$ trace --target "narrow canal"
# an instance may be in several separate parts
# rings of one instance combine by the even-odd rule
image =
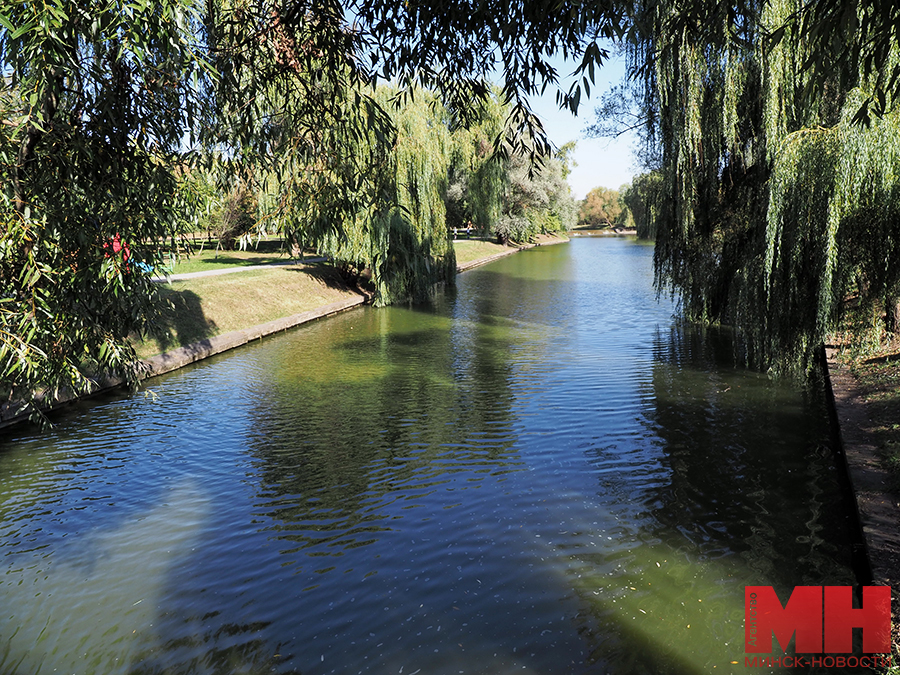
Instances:
[[[429,307],[356,310],[261,342],[152,381],[152,393],[104,399],[69,411],[48,434],[19,429],[0,443],[0,673],[376,673],[409,675],[443,673],[744,673],[743,586],[845,585],[853,582],[847,550],[850,527],[832,455],[824,397],[737,367],[726,336],[694,331],[673,320],[673,305],[652,289],[652,247],[621,239],[581,240],[518,254],[460,276],[458,288]]]

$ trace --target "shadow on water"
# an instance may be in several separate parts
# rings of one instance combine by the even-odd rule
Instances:
[[[629,533],[639,545],[616,554],[614,567],[606,555],[576,554],[579,592],[586,614],[604,629],[593,638],[592,659],[616,666],[615,672],[728,672],[729,661],[711,660],[704,653],[711,633],[725,646],[735,672],[743,672],[743,590],[745,585],[771,585],[785,598],[798,585],[852,585],[858,582],[852,570],[851,548],[854,523],[841,483],[829,428],[825,391],[814,385],[799,389],[736,366],[731,333],[675,323],[655,337],[652,383],[645,387],[644,424],[650,431],[662,480],[635,482],[635,475],[604,472],[599,482],[602,494],[623,493],[641,512],[638,530]],[[613,444],[587,451],[598,467],[634,449]],[[614,601],[597,597],[613,590]],[[587,620],[580,630],[592,631]]]
[[[828,404],[822,381],[796,387],[741,368],[734,361],[733,337],[729,331],[703,330],[678,322],[656,339],[656,363],[653,370],[653,401],[648,420],[663,443],[667,463],[671,468],[671,484],[657,494],[658,504],[653,504],[662,522],[696,524],[691,536],[713,556],[717,551],[738,553],[763,581],[785,590],[797,585],[814,585],[824,579],[853,584],[850,552],[845,544],[852,540],[853,517],[841,485],[841,476],[829,423]],[[781,535],[793,528],[797,535],[787,540]],[[808,496],[800,501],[790,498],[797,493]]]
[[[173,376],[165,410],[142,410],[64,442],[49,467],[11,457],[3,499],[6,552],[20,554],[0,590],[21,634],[0,646],[0,672],[13,663],[77,668],[77,658],[90,648],[95,671],[130,673],[238,672],[513,673],[743,673],[743,585],[754,582],[786,589],[800,583],[850,583],[841,545],[843,522],[817,399],[733,366],[729,346],[670,322],[671,307],[650,305],[648,250],[618,242],[579,242],[578,248],[527,252],[461,278],[459,288],[426,307],[369,309],[346,313]],[[55,656],[28,661],[42,629]],[[90,435],[108,437],[81,466],[74,450],[94,441]],[[38,473],[59,491],[28,488]],[[88,558],[60,543],[64,538],[94,552]],[[98,627],[92,631],[67,620],[75,614]],[[122,474],[105,470],[108,455]]]

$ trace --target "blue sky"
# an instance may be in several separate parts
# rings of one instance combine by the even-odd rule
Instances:
[[[555,101],[555,91],[549,91],[541,98],[532,101],[533,110],[541,119],[551,141],[558,147],[573,139],[577,143],[574,158],[577,165],[568,177],[575,199],[583,199],[588,191],[599,186],[615,189],[628,182],[638,173],[633,151],[634,136],[630,134],[613,140],[605,139],[589,139],[582,133],[593,117],[593,112],[603,92],[622,79],[624,72],[624,61],[613,56],[597,74],[595,85],[592,89],[590,99],[582,101],[577,118],[568,111],[560,111]],[[557,64],[564,89],[568,87],[574,79],[565,77],[574,70],[575,64]]]

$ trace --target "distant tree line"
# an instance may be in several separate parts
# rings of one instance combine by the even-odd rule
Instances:
[[[623,228],[636,231],[638,238],[654,240],[656,235],[655,231],[658,199],[660,192],[660,177],[658,173],[652,172],[636,176],[631,182],[622,186],[617,190],[601,187],[597,187],[589,191],[579,207],[578,227],[584,229]]]

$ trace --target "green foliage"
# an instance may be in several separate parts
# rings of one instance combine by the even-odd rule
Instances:
[[[767,300],[773,321],[781,321],[772,348],[797,356],[817,347],[829,332],[838,328],[850,307],[846,301],[852,297],[852,313],[876,318],[900,297],[900,114],[894,111],[864,127],[850,123],[864,94],[858,93],[846,102],[843,121],[831,128],[793,132],[780,143],[773,165],[766,235],[765,261]],[[868,333],[895,327],[871,320],[855,329],[856,339],[866,339]]]
[[[483,234],[487,234],[500,217],[503,195],[507,180],[507,160],[495,153],[493,141],[502,134],[509,111],[508,106],[504,106],[496,94],[467,112],[470,119],[466,127],[458,120],[450,118],[452,153],[450,162],[446,203],[448,227],[464,228],[471,225]]]
[[[787,16],[785,20],[771,32],[770,40],[776,44],[792,33],[802,35],[809,46],[802,68],[809,74],[803,93],[807,101],[813,100],[829,83],[833,83],[842,91],[849,91],[862,81],[866,82],[865,94],[858,97],[852,119],[853,123],[869,124],[873,116],[882,118],[900,99],[900,64],[896,57],[896,46],[900,40],[900,5],[890,0],[819,0],[813,3],[805,3]]]
[[[0,303],[0,364],[3,370],[3,396],[29,402],[37,397],[54,397],[63,389],[78,392],[90,390],[99,376],[111,374],[134,376],[131,366],[134,355],[125,340],[129,334],[144,327],[151,312],[154,291],[150,282],[135,265],[135,254],[113,253],[112,238],[104,239],[100,231],[87,226],[73,234],[43,217],[32,217],[29,207],[20,215],[7,195],[0,195],[0,213],[4,235],[0,241],[0,277],[2,284]]]
[[[562,178],[567,180],[573,168],[577,166],[577,164],[572,157],[576,149],[577,145],[576,141],[570,141],[565,143],[556,151],[555,156],[561,163]]]
[[[747,359],[759,366],[794,372],[808,369],[827,334],[839,326],[851,297],[857,314],[876,315],[900,293],[900,266],[894,250],[900,213],[900,158],[898,117],[892,113],[865,126],[852,123],[869,96],[877,95],[877,83],[866,79],[866,65],[849,81],[841,72],[824,81],[807,67],[822,55],[792,19],[806,10],[795,0],[773,0],[763,5],[710,6],[703,3],[636,5],[631,53],[635,64],[641,64],[643,99],[658,147],[659,169],[643,191],[656,193],[650,218],[656,229],[656,270],[658,283],[679,295],[688,318],[733,324],[744,334]],[[820,94],[811,98],[806,94],[814,83]],[[859,8],[861,23],[869,10]],[[865,40],[864,30],[852,39]]]
[[[455,271],[455,259],[446,226],[445,196],[450,158],[450,138],[441,107],[424,91],[398,109],[387,102],[395,93],[385,87],[376,92],[390,112],[397,136],[389,147],[375,133],[353,149],[358,154],[345,164],[333,165],[331,175],[338,178],[329,184],[320,181],[321,190],[301,204],[309,218],[306,233],[322,252],[362,273],[370,271],[378,304],[387,304],[408,299],[418,301],[429,298],[437,282],[452,282]],[[366,166],[368,180],[358,182],[349,199],[356,208],[348,213],[340,202],[346,198],[344,172]],[[330,203],[338,203],[338,209],[328,208]]]
[[[77,2],[52,5],[7,2],[0,5],[0,58],[4,80],[0,134],[0,218],[4,222],[0,242],[0,371],[8,396],[24,400],[65,389],[80,391],[90,387],[92,376],[105,373],[131,374],[127,334],[146,328],[152,296],[147,270],[154,264],[154,246],[142,246],[174,231],[184,199],[173,169],[182,162],[174,153],[197,103],[190,82],[205,66],[186,37],[197,18],[191,3],[172,1],[138,2]],[[109,248],[116,236],[131,248],[128,259]]]
[[[575,111],[607,53],[594,38],[620,35],[622,10],[618,3],[533,2],[504,4],[329,1],[272,5],[241,0],[78,1],[65,3],[0,2],[0,66],[5,83],[0,98],[5,125],[0,130],[3,240],[0,372],[17,398],[66,387],[83,388],[89,373],[122,370],[130,358],[124,335],[147,328],[152,293],[146,278],[160,261],[162,243],[228,209],[228,187],[244,182],[256,197],[261,227],[274,227],[312,241],[350,266],[370,270],[380,302],[426,295],[433,281],[449,278],[453,255],[446,237],[445,198],[458,183],[463,216],[486,230],[504,217],[525,217],[516,235],[566,227],[574,212],[565,196],[555,163],[542,176],[543,187],[507,190],[506,163],[511,157],[549,155],[549,146],[526,98],[558,83],[551,56],[580,57],[579,80],[569,91],[557,91],[559,103]],[[474,132],[467,142],[469,163],[454,164],[452,134],[472,123]],[[115,266],[103,246],[117,236],[131,247],[131,263]],[[395,81],[402,106],[395,110],[375,89],[379,80]],[[182,142],[197,148],[207,165],[201,172],[192,156],[180,155]],[[486,81],[503,73],[503,91],[496,97]],[[534,193],[535,208],[515,192]],[[448,178],[448,165],[466,167]],[[215,174],[218,191],[208,190]]]
[[[596,187],[587,193],[586,198],[580,203],[578,222],[578,227],[597,229],[618,224],[623,211],[620,195],[618,191],[602,187]]]
[[[620,198],[623,205],[622,220],[635,228],[639,238],[652,240],[656,238],[656,226],[662,193],[662,175],[658,172],[649,172],[635,177],[630,185],[623,186],[620,192]]]
[[[514,154],[510,159],[508,181],[503,199],[502,213],[494,228],[494,234],[500,242],[511,241],[521,243],[532,241],[537,234],[563,232],[574,228],[577,218],[577,206],[571,194],[570,187],[563,177],[564,163],[557,158],[547,158],[541,166],[534,167],[528,158]]]
[[[405,84],[414,82],[433,91],[450,109],[463,113],[470,108],[473,100],[489,98],[490,90],[486,83],[499,75],[503,82],[502,100],[510,104],[510,124],[503,135],[511,153],[534,156],[551,156],[552,150],[544,135],[538,119],[530,113],[527,98],[555,88],[561,106],[576,112],[583,97],[589,95],[595,72],[608,56],[608,51],[600,46],[602,41],[622,36],[625,5],[609,0],[586,2],[559,2],[555,0],[530,0],[526,2],[477,3],[454,0],[438,3],[378,0],[347,3],[348,13],[356,15],[356,33],[379,48],[372,56],[373,69],[378,75]],[[551,61],[554,55],[581,61],[575,71],[579,78],[566,92],[558,88],[559,73]]]
[[[238,243],[245,241],[245,238],[258,221],[257,214],[257,197],[244,182],[234,188],[222,201],[221,205],[212,215],[211,221],[213,231],[218,241],[219,246],[227,250],[234,249]]]

